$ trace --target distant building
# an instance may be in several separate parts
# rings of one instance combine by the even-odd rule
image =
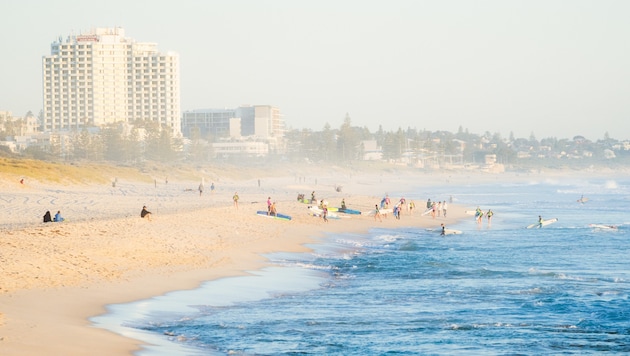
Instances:
[[[84,34],[68,36],[66,40],[60,38],[51,44],[51,55],[42,57],[43,97],[43,131],[65,130],[87,126],[101,126],[116,122],[153,121],[171,129],[174,135],[181,134],[180,86],[179,56],[175,52],[159,53],[155,43],[142,43],[126,37],[122,28],[98,28]]]
[[[284,137],[284,123],[281,116],[280,111],[277,107],[266,105],[258,105],[254,106],[243,106],[233,109],[201,109],[184,112],[182,116],[182,132],[184,136],[189,137],[195,132],[203,138],[211,137],[215,140],[226,137],[253,136],[262,139],[273,137],[278,138]],[[234,125],[240,125],[238,131]]]
[[[286,151],[284,136],[284,124],[279,108],[267,105],[257,105],[255,106],[243,106],[233,109],[202,109],[183,112],[182,118],[182,132],[185,137],[192,138],[195,134],[200,138],[215,142],[223,142],[220,144],[213,144],[216,155],[229,155],[240,154],[254,156],[264,156],[270,152],[281,153]],[[227,139],[231,139],[230,144],[225,143]],[[244,141],[246,137],[250,139]]]

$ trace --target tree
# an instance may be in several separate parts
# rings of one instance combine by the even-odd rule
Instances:
[[[347,113],[344,122],[340,128],[338,137],[337,142],[337,148],[341,161],[356,160],[358,156],[359,142],[359,135],[355,129],[351,125],[351,121],[350,117]]]

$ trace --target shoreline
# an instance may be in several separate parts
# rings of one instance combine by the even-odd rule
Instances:
[[[327,178],[322,178],[319,185],[295,184],[294,178],[282,178],[273,182],[260,193],[255,181],[226,183],[210,197],[198,197],[182,192],[181,186],[172,188],[174,193],[147,198],[155,193],[151,184],[136,184],[137,194],[117,195],[102,187],[80,187],[81,202],[97,201],[92,205],[75,204],[68,222],[43,224],[24,228],[15,223],[3,228],[6,236],[2,241],[4,280],[0,287],[0,349],[9,354],[28,355],[47,353],[74,355],[87,354],[130,354],[141,349],[141,342],[93,326],[88,318],[105,313],[107,305],[125,303],[150,298],[171,291],[197,288],[202,282],[240,275],[265,267],[267,262],[263,255],[272,252],[305,252],[309,250],[306,246],[324,234],[339,232],[362,232],[374,227],[438,227],[440,222],[451,224],[466,217],[463,208],[451,204],[448,220],[420,216],[424,202],[416,201],[417,210],[414,215],[403,215],[400,221],[390,216],[379,223],[371,217],[362,216],[325,222],[307,214],[306,205],[296,201],[297,191],[307,194],[312,190],[329,191]],[[384,192],[386,186],[395,186],[401,191],[415,184],[412,180],[406,185],[388,180],[373,182],[374,177],[358,177],[362,182],[354,192],[342,193],[331,192],[326,198],[334,207],[344,196],[350,208],[367,209],[380,201],[380,197],[365,195],[367,191]],[[57,202],[64,200],[79,202],[75,189],[54,186],[39,189],[32,193],[45,198],[28,200],[51,203],[50,196]],[[293,216],[293,220],[262,219],[254,213],[265,208],[266,196],[278,197],[279,212]],[[150,222],[140,219],[138,206],[149,200],[149,207],[161,207]],[[94,220],[93,211],[109,205],[120,216]],[[242,199],[238,211],[231,204],[231,196],[237,186]]]
[[[363,216],[325,222],[307,214],[306,205],[296,201],[297,193],[308,195],[312,191],[335,207],[344,197],[349,208],[363,211],[371,209],[388,192],[394,203],[404,191],[435,200],[445,200],[448,196],[436,197],[429,193],[437,187],[459,186],[464,187],[476,184],[517,183],[533,184],[564,179],[617,179],[597,175],[577,176],[571,175],[501,174],[495,175],[448,172],[433,175],[393,171],[367,174],[324,175],[306,180],[293,176],[280,176],[272,178],[235,180],[217,179],[215,192],[209,192],[210,180],[206,180],[206,189],[202,196],[194,189],[200,183],[170,178],[168,184],[121,180],[117,186],[90,184],[67,185],[32,182],[23,186],[11,180],[0,180],[1,203],[6,213],[0,227],[0,257],[3,275],[0,285],[0,352],[17,355],[35,355],[50,353],[70,355],[97,354],[129,354],[142,349],[142,342],[94,326],[89,319],[106,312],[106,305],[128,303],[153,297],[172,291],[194,289],[207,281],[248,274],[267,266],[266,254],[273,252],[308,252],[308,245],[326,234],[364,232],[374,227],[401,228],[409,227],[438,228],[442,221],[449,225],[472,218],[464,212],[474,207],[450,204],[448,220],[420,216],[426,201],[415,200],[416,210],[413,216],[405,215],[399,221],[389,217],[382,222]],[[293,216],[291,221],[261,218],[254,213],[265,209],[268,196],[278,203],[278,212]],[[42,224],[41,217],[46,209],[62,210],[67,222]],[[153,221],[146,221],[138,216],[144,204],[154,213]],[[241,198],[238,211],[232,206],[232,196],[237,191]],[[345,183],[341,192],[334,189],[340,181]]]

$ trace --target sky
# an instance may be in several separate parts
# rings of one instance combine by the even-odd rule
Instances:
[[[213,108],[233,108],[243,105],[272,105],[279,108],[288,128],[320,130],[327,124],[338,129],[348,114],[353,126],[367,127],[370,131],[414,128],[420,130],[457,132],[461,128],[475,134],[498,133],[503,137],[571,138],[579,134],[594,141],[607,135],[618,140],[630,138],[630,1],[538,0],[517,1],[501,0],[323,0],[311,1],[289,0],[112,0],[95,2],[82,0],[3,0],[0,4],[0,111],[11,111],[15,117],[30,111],[36,114],[42,109],[42,57],[50,54],[50,44],[61,36],[84,33],[95,27],[122,27],[134,41],[157,43],[160,52],[179,52],[181,77],[181,106],[183,111]]]

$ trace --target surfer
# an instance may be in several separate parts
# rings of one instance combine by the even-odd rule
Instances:
[[[375,204],[375,211],[374,220],[376,220],[378,216],[378,220],[382,222],[382,218],[380,212],[380,210],[378,204]]]
[[[488,225],[492,224],[491,223],[492,217],[494,213],[493,212],[490,208],[486,214],[488,221]]]
[[[543,226],[543,217],[542,219],[541,215],[539,215],[539,219],[538,224],[539,224],[539,228],[542,228]]]
[[[441,233],[440,235],[444,236],[445,234],[445,226],[443,222],[441,225],[442,228]]]

